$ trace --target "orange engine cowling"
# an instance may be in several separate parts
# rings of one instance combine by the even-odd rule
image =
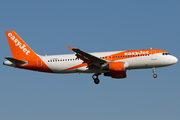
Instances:
[[[125,63],[123,62],[111,62],[113,63],[108,63],[106,66],[102,67],[102,70],[108,70],[111,72],[104,73],[104,76],[111,76],[113,78],[126,78]]]

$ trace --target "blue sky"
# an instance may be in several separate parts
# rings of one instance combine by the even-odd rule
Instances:
[[[67,46],[77,47],[87,52],[113,51],[139,49],[146,49],[151,47],[157,49],[162,49],[167,51],[179,58],[180,45],[180,26],[179,21],[180,1],[176,0],[153,0],[149,1],[139,0],[130,0],[126,1],[116,0],[90,0],[92,1],[78,0],[74,1],[70,0],[55,0],[51,1],[43,0],[15,0],[0,0],[0,39],[1,37],[0,58],[1,62],[5,61],[4,57],[9,57],[11,54],[7,40],[4,31],[12,30],[19,34],[24,41],[37,53],[41,55],[66,54],[72,54],[73,52],[69,50]],[[172,66],[157,69],[158,78],[154,80],[153,76],[152,69],[127,71],[127,78],[120,80],[114,79],[100,75],[101,84],[95,85],[92,79],[92,74],[50,74],[24,70],[9,67],[1,65],[0,93],[0,119],[5,120],[57,120],[61,119],[66,120],[103,120],[107,120],[111,119],[116,120],[122,119],[123,120],[179,120],[180,102],[180,98],[179,93],[180,89],[179,72],[179,63]]]

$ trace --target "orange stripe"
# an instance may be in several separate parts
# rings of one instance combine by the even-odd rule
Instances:
[[[82,67],[87,66],[87,63],[84,63],[77,65],[67,69],[66,69],[62,71],[66,71],[78,68]]]
[[[38,55],[37,57],[33,57],[33,58],[26,59],[27,62],[28,60],[28,64],[26,65],[22,65],[16,64],[16,67],[23,69],[26,69],[36,71],[44,72],[53,73],[53,72],[42,60]],[[40,68],[39,66],[38,68],[38,59],[37,61],[38,58],[40,63],[39,64],[41,64]]]
[[[166,51],[155,49],[145,49],[143,50],[131,50],[125,51],[111,55],[107,56],[104,57],[105,60],[113,61],[120,60],[124,59],[137,57],[142,56],[155,54],[160,53],[168,53]]]

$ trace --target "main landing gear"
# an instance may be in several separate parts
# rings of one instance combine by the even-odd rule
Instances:
[[[100,82],[99,78],[98,80],[98,75],[100,74],[94,74],[92,77],[94,81],[95,84],[99,84]]]
[[[157,74],[154,73],[156,72],[154,66],[152,69],[154,74],[153,75],[154,78],[157,78]]]

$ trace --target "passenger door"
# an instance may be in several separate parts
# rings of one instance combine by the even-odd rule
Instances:
[[[157,60],[156,50],[152,50],[151,53],[151,60]]]

